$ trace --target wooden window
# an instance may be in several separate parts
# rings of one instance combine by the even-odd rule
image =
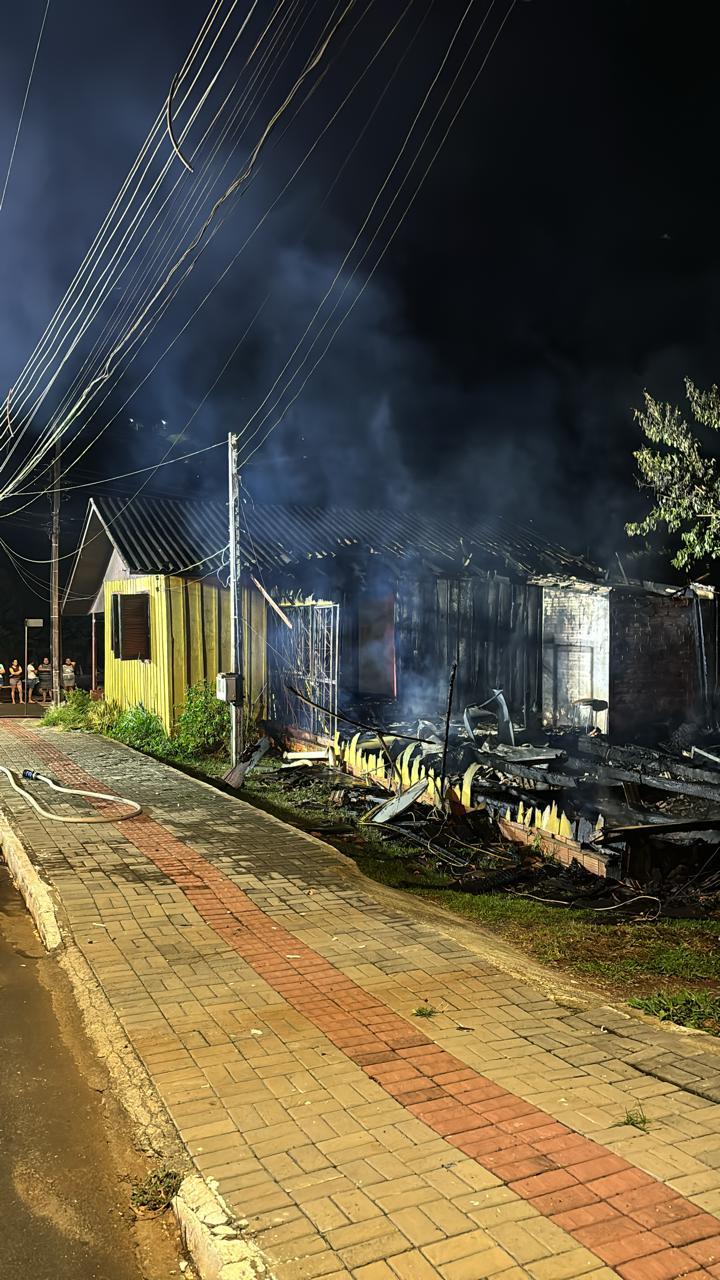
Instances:
[[[111,602],[111,645],[114,656],[123,660],[150,660],[150,614],[148,594],[129,595],[113,594]]]

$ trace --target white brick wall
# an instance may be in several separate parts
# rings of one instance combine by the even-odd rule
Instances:
[[[547,587],[543,587],[543,665],[542,698],[543,723],[552,726],[570,723],[573,700],[580,698],[609,699],[609,598],[607,589],[577,589],[563,586]],[[599,728],[607,731],[607,712],[595,718]]]

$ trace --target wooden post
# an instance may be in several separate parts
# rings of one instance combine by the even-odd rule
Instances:
[[[23,717],[27,716],[27,703],[29,690],[27,673],[28,663],[28,625],[26,618],[24,629],[24,661],[23,676],[20,687],[22,697],[23,683],[24,685]]]
[[[93,610],[91,614],[91,691],[95,692],[97,688],[97,648],[96,625],[96,612]]]
[[[55,445],[55,451],[52,474],[51,562],[50,584],[51,656],[53,696],[53,705],[60,705],[62,659],[61,654],[60,578],[60,449],[58,440]]]

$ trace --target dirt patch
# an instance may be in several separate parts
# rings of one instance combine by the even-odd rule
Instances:
[[[139,1224],[129,1202],[133,1183],[147,1175],[150,1161],[136,1145],[131,1124],[111,1089],[108,1073],[88,1044],[69,981],[55,958],[47,955],[4,868],[0,866],[0,1042],[3,1064],[3,1086],[0,1092],[0,1195],[3,1205],[3,1276],[10,1280],[77,1280],[77,1276],[102,1276],[103,1280],[163,1280],[180,1275],[181,1245],[172,1215]]]

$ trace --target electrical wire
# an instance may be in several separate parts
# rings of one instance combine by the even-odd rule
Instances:
[[[413,0],[409,0],[408,4],[384,40],[374,56],[360,75],[333,115],[324,127],[280,192],[249,234],[229,264],[205,295],[186,322],[158,358],[152,367],[135,388],[116,413],[79,455],[77,461],[95,444],[100,437],[117,418],[137,392],[153,374],[160,363],[187,329],[218,286],[225,278],[249,243],[265,221],[316,148],[319,142],[346,104],[406,14]],[[271,294],[267,294],[257,313],[266,305]],[[241,344],[236,344],[236,352]]]
[[[512,0],[488,50],[422,174],[417,185],[371,269],[329,338],[327,343],[301,383],[298,389],[254,448],[240,458],[240,466],[246,465],[285,417],[289,409],[297,400],[324,357],[337,334],[359,301],[378,268],[417,197],[455,122],[485,66],[518,0]],[[389,214],[409,176],[460,74],[479,35],[479,30],[469,47],[434,119],[428,129],[404,178],[363,254],[345,283],[339,297],[298,366],[256,428],[249,436],[248,443],[257,436],[263,424],[272,414],[307,361],[315,345],[331,319]],[[373,212],[397,162],[395,161],[356,238],[306,329],[267,396],[239,434],[243,435],[269,398],[304,341],[325,302],[329,297]],[[481,26],[481,30],[496,0],[491,0],[491,5]],[[419,117],[418,113],[407,136],[409,137]],[[426,94],[420,112],[428,99]]]
[[[171,159],[164,166],[131,222],[91,294],[91,298],[100,289],[99,299],[92,304],[89,315],[83,316],[87,304],[80,313],[78,319],[79,327],[70,345],[61,357],[52,376],[26,416],[28,421],[19,434],[23,436],[33,416],[46,396],[81,339],[105,298],[110,287],[114,287],[125,269],[110,277],[110,281],[103,285],[136,225],[161,183],[171,164]],[[244,31],[259,0],[254,0],[249,12],[226,53],[220,67],[197,103],[181,135],[183,141],[204,104],[219,74]],[[23,475],[36,464],[39,449],[44,437],[46,449],[54,446],[57,429],[51,424],[40,437],[40,445],[36,441],[35,454],[31,453],[20,470]],[[212,44],[183,101],[187,99],[209,58],[238,0],[232,0],[230,10]],[[40,372],[40,378],[50,366],[60,345],[59,340]],[[0,467],[1,472],[19,443],[16,433],[13,443]],[[13,393],[13,403],[20,409],[31,393],[26,394],[18,406],[16,399],[19,383],[15,383]],[[162,143],[162,138],[149,159],[154,158]],[[37,375],[33,385],[37,385],[38,379]],[[138,181],[136,192],[141,188]]]
[[[31,355],[19,378],[27,376],[60,322],[76,291],[84,274],[90,270],[93,260],[101,250],[103,239],[124,199],[150,148],[153,138],[162,124],[162,113],[159,113],[133,165],[86,254],[69,285],[62,300]],[[189,70],[224,0],[213,0],[210,9],[186,58],[182,71]],[[122,220],[122,215],[118,220],[118,227]],[[192,85],[186,95],[185,101],[191,90]]]
[[[248,236],[229,265],[204,297],[189,319],[172,341],[165,349],[152,368],[141,381],[115,415],[103,429],[104,430],[116,419],[132,398],[153,373],[161,361],[208,300],[214,290],[224,278],[242,252],[283,195],[317,146],[324,135],[339,113],[350,99],[357,87],[386,45],[388,41],[395,32],[410,7],[408,3],[397,21],[390,30],[373,57],[352,86],[331,118],[323,128],[314,142],[308,149],[305,155],[288,180],[281,191],[265,212]],[[240,346],[244,338],[236,346],[233,352],[210,390],[212,391]],[[189,422],[171,447],[174,447],[183,436],[189,425]],[[258,310],[256,316],[268,300],[268,294]],[[25,508],[21,507],[15,509],[15,513]],[[255,316],[246,333],[254,322]],[[82,457],[87,449],[79,456]],[[158,465],[162,465],[163,460]]]
[[[0,200],[0,212],[2,212],[21,130],[30,91],[47,18],[51,0],[46,0],[45,7],[31,65],[16,131]]]
[[[511,11],[514,6],[514,4],[510,6],[510,7],[501,26],[496,34],[495,38],[493,42],[493,45],[491,45],[491,49],[488,52],[488,54],[483,62],[483,63],[480,69],[474,78],[472,83],[470,87],[471,90],[472,88],[473,86],[477,78],[477,77],[484,66],[486,61],[487,61],[487,56],[489,56],[489,52],[491,52],[493,46],[499,35],[501,30],[508,18]],[[457,117],[457,115],[468,95],[470,91],[469,89],[467,92],[460,105],[460,107],[453,117],[451,124],[445,132],[441,141],[440,147],[441,145],[443,144],[448,132],[449,132],[449,128],[453,125],[452,124]],[[37,563],[47,563],[47,561],[40,561],[38,560],[34,561],[30,561],[30,557],[22,557],[30,562]],[[438,146],[431,161],[431,165],[440,150]],[[160,464],[155,464],[155,465],[152,469],[153,474],[159,465],[162,465],[162,463],[158,463]],[[203,561],[197,563],[204,563],[208,561],[213,558],[214,558],[214,556],[212,557],[208,557]],[[423,176],[423,181],[428,171],[430,166],[429,165],[427,170],[426,168],[425,174]],[[256,449],[260,447],[259,444],[255,450],[253,450],[253,453],[257,451],[258,450]],[[350,308],[343,319],[347,318],[347,314],[349,314],[349,312]],[[248,457],[243,460],[245,464],[248,460]],[[261,444],[263,443],[265,438],[267,438],[266,435],[260,443]],[[337,328],[341,327],[339,325],[334,332],[336,333],[337,332]],[[376,268],[378,264],[376,262],[374,270]],[[385,252],[388,246],[386,244],[386,249],[382,252]],[[216,557],[216,555],[221,554],[219,553],[214,553]],[[444,101],[448,100],[447,99],[447,94],[446,97]],[[406,206],[406,211],[409,206],[410,205]],[[331,337],[331,341],[333,336],[334,338],[334,333]],[[317,361],[316,364],[313,368],[318,366],[317,365]],[[418,194],[416,190],[415,195]],[[398,230],[396,226],[395,231]],[[325,351],[328,350],[326,346]],[[414,195],[412,199],[416,197]],[[326,352],[321,353],[324,355],[325,353]],[[192,567],[196,567],[194,566],[189,566]],[[412,203],[412,200],[411,201],[410,203]],[[248,456],[252,456],[252,453],[251,455]],[[395,233],[396,232],[392,233],[395,234]],[[304,380],[307,381],[307,380],[308,379]],[[10,550],[9,547],[8,550]],[[67,557],[62,557],[65,558]]]
[[[83,379],[89,372],[105,338],[114,330],[119,334],[119,326],[132,310],[135,298],[126,294],[138,283],[144,284],[154,270],[156,282],[171,260],[173,249],[168,247],[170,240],[179,230],[184,230],[210,187],[218,183],[231,160],[241,128],[258,109],[257,104],[251,114],[252,101],[247,105],[247,109],[243,111],[254,85],[254,78],[260,76],[269,62],[275,45],[271,42],[257,70],[250,78],[248,87],[233,110],[216,141],[210,154],[203,163],[202,169],[196,175],[196,180],[186,198],[182,209],[173,211],[170,200],[181,179],[175,185],[166,201],[163,222],[155,233],[151,244],[145,249],[143,258],[136,268],[122,297],[116,304],[112,313],[65,396],[63,404],[55,411],[54,419],[59,422],[72,405],[83,384]],[[235,135],[235,142],[218,173],[211,173],[212,163],[229,134]],[[272,76],[261,92],[266,92],[274,81],[282,64],[287,58],[298,36],[298,31],[293,33],[291,24],[289,30],[291,37],[280,64],[273,70],[271,66]],[[150,251],[155,249],[163,233],[163,223],[166,228],[159,251],[165,253],[164,265],[155,266]],[[193,155],[193,159],[222,112],[222,106],[209,124]],[[85,447],[73,465],[92,447],[108,427],[107,422],[98,434]],[[282,28],[294,14],[290,8],[285,23],[279,26],[274,41],[286,35]],[[74,437],[59,452],[60,459],[73,447]],[[112,392],[108,391],[91,416],[94,417]],[[53,464],[48,464],[44,469],[45,474],[51,472]],[[295,1],[295,19],[300,12]],[[307,13],[300,25],[299,31],[307,20]],[[311,12],[318,0],[313,1]],[[114,385],[120,380],[120,372]]]
[[[155,305],[167,306],[174,296],[171,286],[176,274],[188,263],[190,264],[180,277],[179,285],[186,278],[207,246],[207,234],[214,220],[226,202],[244,186],[251,176],[263,148],[274,127],[300,90],[308,77],[319,64],[339,26],[355,4],[355,0],[347,0],[341,15],[330,29],[314,55],[306,64],[283,101],[266,124],[250,154],[246,165],[214,203],[201,226],[183,252],[175,262],[149,300],[108,355],[101,370],[88,384],[77,400],[70,417],[70,422],[78,415],[98,387],[103,385],[121,359],[125,349],[142,326]],[[37,445],[34,452],[20,470],[25,475],[69,425],[67,419]],[[61,362],[61,367],[70,356],[67,352]],[[13,486],[5,486],[5,497]],[[11,448],[17,447],[16,441]]]
[[[63,415],[71,406],[76,395],[82,388],[84,376],[89,372],[94,358],[102,346],[103,341],[116,325],[122,322],[123,313],[127,313],[132,306],[133,298],[128,299],[124,291],[123,297],[116,304],[112,313],[65,396],[64,403],[54,412],[55,421],[62,419]],[[189,205],[197,206],[210,182],[217,180],[212,176],[203,183],[198,184],[187,199],[183,210],[178,212],[178,222],[182,211],[186,224],[194,209],[187,210]],[[130,283],[130,289],[136,283],[142,271],[142,281],[148,278],[153,268],[153,261],[147,262],[150,255],[150,249],[146,249],[143,259],[136,268]],[[74,443],[74,438],[65,443],[57,453],[57,461],[63,459]],[[220,137],[212,154],[204,168],[209,169],[217,149],[222,145],[223,133]],[[165,249],[173,233],[172,229],[165,233],[161,249]],[[54,463],[47,465],[40,474],[39,479],[52,471]],[[162,226],[156,233],[151,248],[160,240]],[[16,490],[16,496],[23,496],[33,490],[21,489]],[[168,208],[164,221],[168,222],[172,210]]]
[[[208,90],[206,90],[204,95],[200,102],[196,107],[190,122],[188,124],[183,134],[183,136],[192,121],[197,113],[199,107],[206,98],[207,96]],[[21,469],[20,475],[22,475],[24,470],[25,471],[31,468],[34,464],[34,460],[31,454],[30,457],[26,460],[25,467]],[[13,487],[18,484],[18,479],[16,476],[11,487]],[[54,439],[54,434],[51,434],[49,441],[51,445]],[[235,4],[237,0],[233,0],[233,4],[231,7],[231,12]],[[54,431],[51,423],[50,432]],[[206,62],[209,55],[206,55],[205,63]],[[216,39],[214,43],[218,42],[217,41],[217,36]],[[226,59],[227,57],[229,55],[226,55]],[[227,22],[227,18],[225,21]],[[7,462],[7,457],[6,460]]]
[[[129,471],[110,476],[68,485],[61,485],[58,490],[61,495],[85,488],[96,488],[113,483],[118,480],[129,478],[150,471],[155,472],[161,467],[185,461],[227,445],[226,440],[222,440],[199,448],[166,461],[162,461]],[[36,496],[46,496],[48,489],[37,490]],[[4,518],[10,519],[15,513],[11,512],[6,514]]]

